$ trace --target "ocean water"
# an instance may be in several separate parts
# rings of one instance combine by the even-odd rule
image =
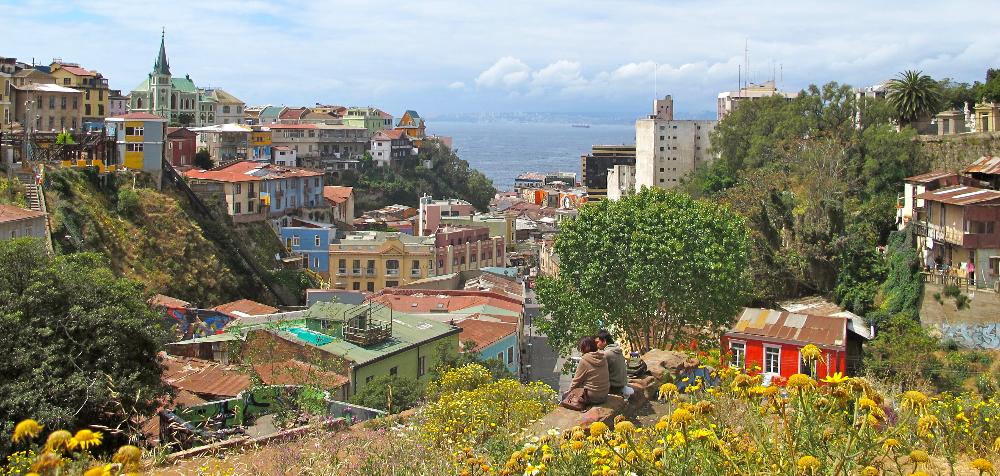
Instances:
[[[634,124],[594,124],[589,128],[574,128],[568,123],[469,122],[443,122],[428,120],[428,133],[452,137],[457,154],[491,179],[498,190],[512,190],[514,178],[520,173],[535,171],[539,172],[562,171],[575,172],[579,181],[580,175],[580,156],[589,153],[592,145],[634,144]]]

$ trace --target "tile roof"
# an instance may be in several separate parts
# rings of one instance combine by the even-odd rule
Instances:
[[[393,117],[392,115],[380,109],[376,109],[377,113],[381,119],[392,119]]]
[[[288,108],[282,111],[278,117],[280,119],[299,119],[306,115],[310,110],[306,108]]]
[[[310,177],[321,176],[322,173],[298,168],[286,167],[271,164],[247,161],[239,161],[220,168],[209,170],[189,170],[183,173],[188,178],[224,182],[244,182],[270,180],[297,177]]]
[[[391,130],[379,130],[373,138],[373,140],[398,140],[402,138],[407,137],[404,130],[400,129],[393,129]]]
[[[776,310],[749,308],[745,308],[726,336],[757,338],[768,341],[785,342],[804,345],[810,343],[820,347],[845,349],[847,344],[848,318],[843,316],[822,316],[802,314]]]
[[[78,65],[66,64],[60,64],[60,69],[64,70],[74,75],[79,76],[96,76],[96,73],[83,68]]]
[[[978,173],[994,175],[995,174],[1000,174],[1000,157],[988,156],[983,156],[968,166],[964,171],[966,173]]]
[[[0,223],[6,223],[42,217],[46,217],[46,213],[38,211],[26,209],[11,205],[0,204]]]
[[[324,186],[323,191],[323,195],[326,200],[334,204],[339,204],[348,200],[353,195],[353,187],[337,186]]]
[[[915,198],[931,201],[955,205],[966,205],[989,202],[994,202],[991,204],[1000,204],[1000,191],[993,190],[961,185],[956,185],[918,194]]]
[[[144,112],[131,112],[124,115],[116,116],[111,117],[106,119],[114,121],[118,120],[151,120],[167,122],[165,121],[167,120],[157,115]]]
[[[165,368],[162,374],[162,380],[173,388],[201,395],[209,395],[223,397],[234,397],[251,385],[249,376],[240,372],[233,366],[225,366],[221,364],[192,358],[167,355],[162,359]]]
[[[211,309],[231,316],[240,317],[246,316],[271,314],[279,312],[279,309],[247,299],[242,299],[227,303],[217,306]]]
[[[319,384],[325,389],[339,388],[350,381],[347,377],[331,371],[324,371],[320,367],[293,359],[280,362],[267,363],[255,365],[254,369],[266,385],[292,385]]]
[[[511,335],[516,335],[518,326],[514,323],[500,322],[493,322],[477,319],[464,319],[455,323],[455,325],[463,330],[459,336],[460,345],[467,341],[472,341],[476,343],[475,349],[462,349],[466,350],[480,351],[489,346]]]

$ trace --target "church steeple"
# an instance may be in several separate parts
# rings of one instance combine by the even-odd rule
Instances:
[[[157,59],[154,65],[153,74],[162,75],[170,75],[169,65],[165,50],[165,27],[161,33],[161,43]]]

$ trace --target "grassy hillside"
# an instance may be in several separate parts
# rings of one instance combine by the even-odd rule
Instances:
[[[106,255],[117,274],[143,281],[151,292],[162,293],[203,305],[211,305],[243,297],[269,301],[268,294],[245,273],[236,271],[228,252],[209,239],[176,196],[140,186],[134,189],[131,178],[120,176],[99,177],[92,173],[69,169],[58,169],[48,173],[45,190],[49,209],[52,214],[53,244],[57,252],[94,251]]]

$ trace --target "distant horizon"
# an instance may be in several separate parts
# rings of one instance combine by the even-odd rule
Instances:
[[[990,15],[969,15],[971,11],[997,9],[1000,1],[959,0],[941,8],[939,4],[896,0],[873,4],[859,0],[823,3],[776,0],[765,7],[731,0],[713,2],[626,0],[613,4],[587,0],[511,1],[498,4],[436,0],[387,8],[336,1],[292,5],[264,0],[217,0],[212,2],[120,3],[107,7],[89,2],[56,2],[48,0],[3,0],[6,29],[16,41],[5,44],[0,55],[48,65],[43,59],[57,57],[103,73],[113,87],[127,94],[148,76],[158,51],[162,29],[172,73],[178,78],[189,74],[198,86],[223,88],[249,105],[269,104],[310,105],[315,103],[378,106],[397,117],[410,108],[428,117],[474,111],[613,111],[646,113],[654,97],[673,95],[677,117],[703,117],[715,108],[717,93],[736,89],[741,81],[759,82],[774,77],[782,90],[795,91],[833,81],[866,88],[910,69],[963,82],[983,81],[987,68],[1000,66],[1000,36],[979,33],[995,28]],[[960,25],[942,35],[942,25]]]

